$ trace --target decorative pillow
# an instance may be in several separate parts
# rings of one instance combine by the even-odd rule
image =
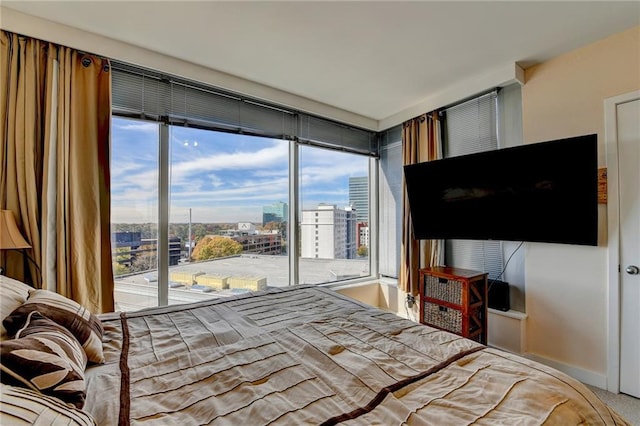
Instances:
[[[30,292],[35,289],[21,282],[2,275],[0,275],[0,320],[2,320],[10,314],[14,310],[26,301]],[[0,325],[0,341],[5,340],[9,338],[5,327]]]
[[[103,363],[104,359],[102,344],[103,329],[102,324],[98,318],[78,303],[59,294],[48,290],[34,290],[30,294],[26,302],[17,308],[7,317],[2,322],[9,335],[15,334],[25,323],[27,317],[31,312],[36,311],[66,328],[78,339],[85,351],[90,362]]]
[[[0,424],[16,426],[37,424],[43,426],[65,425],[74,426],[96,426],[95,421],[89,413],[75,408],[54,397],[47,396],[33,390],[0,384],[0,391],[2,398],[0,402]]]
[[[25,327],[18,331],[15,339],[0,342],[0,368],[2,372],[1,381],[6,384],[27,387],[58,398],[79,408],[84,405],[85,393],[84,371],[87,361],[86,355],[82,347],[75,337],[62,326],[34,311],[27,316]]]

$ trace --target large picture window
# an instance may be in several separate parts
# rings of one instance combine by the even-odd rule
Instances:
[[[293,111],[289,111],[190,83],[176,80],[115,63],[113,68],[112,219],[113,261],[115,276],[117,310],[125,310],[192,301],[300,283],[323,284],[371,276],[369,245],[377,241],[370,233],[369,205],[370,169],[378,154],[375,133]]]

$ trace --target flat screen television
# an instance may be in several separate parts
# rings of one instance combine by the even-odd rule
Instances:
[[[525,145],[404,166],[406,187],[415,239],[458,239],[523,241],[589,245],[597,245],[598,214],[597,203],[597,134],[582,136]]]

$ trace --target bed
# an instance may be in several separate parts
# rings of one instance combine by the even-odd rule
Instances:
[[[362,425],[559,424],[628,424],[581,383],[554,369],[446,332],[431,328],[366,305],[323,287],[297,285],[190,304],[155,308],[134,312],[98,315],[102,328],[103,362],[90,364],[84,371],[85,397],[80,412],[89,414],[98,425],[157,424],[196,425],[302,425]]]

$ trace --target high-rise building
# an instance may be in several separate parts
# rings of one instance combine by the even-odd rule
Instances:
[[[308,210],[303,210],[301,225],[301,257],[308,258],[341,259],[351,259],[356,258],[357,250],[356,212],[350,207],[342,209],[335,206],[321,204],[316,209]]]
[[[359,222],[368,222],[369,201],[368,178],[367,176],[363,176],[359,177],[349,177],[349,203],[356,210],[357,220]]]
[[[288,204],[283,202],[277,202],[271,205],[263,206],[263,226],[270,222],[277,222],[279,223],[288,221]]]
[[[369,245],[369,230],[368,223],[364,222],[358,222],[357,225],[357,234],[358,236],[357,247],[364,246],[368,247]]]

